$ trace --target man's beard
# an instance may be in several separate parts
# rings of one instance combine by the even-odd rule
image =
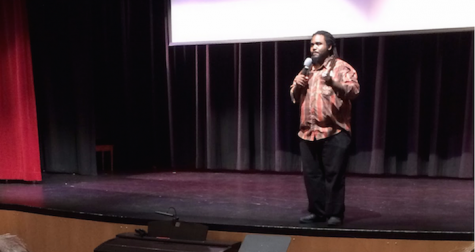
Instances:
[[[321,65],[329,55],[329,52],[327,51],[324,52],[317,55],[319,56],[313,56],[311,57],[312,61],[312,64],[315,65]]]

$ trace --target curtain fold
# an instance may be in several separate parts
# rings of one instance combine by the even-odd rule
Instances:
[[[473,144],[474,134],[473,136],[474,128],[473,124],[474,120],[474,111],[473,113],[474,103],[473,97],[474,93],[474,69],[473,60],[471,60],[467,66],[467,76],[466,78],[467,82],[465,95],[465,99],[464,120],[463,119],[464,124],[462,140],[462,154],[460,164],[457,168],[459,172],[458,177],[473,177],[473,169],[472,171],[466,168],[474,165],[474,148]],[[472,39],[471,43],[470,48],[468,55],[474,55],[474,42]]]
[[[41,173],[35,97],[34,89],[27,15],[25,1],[21,0],[16,1],[0,0],[0,180],[42,181]]]
[[[385,166],[385,153],[384,149],[386,137],[386,109],[387,105],[386,92],[387,83],[385,78],[387,73],[386,69],[387,65],[385,63],[386,58],[385,51],[385,38],[381,36],[378,40],[377,55],[377,60],[375,69],[374,95],[373,97],[374,103],[372,107],[373,113],[371,120],[372,122],[372,138],[370,155],[369,172],[371,174],[375,174],[382,173]],[[361,82],[361,88],[362,92],[366,92],[364,90],[365,85]],[[354,168],[357,172],[359,167]],[[354,162],[350,162],[350,164]]]

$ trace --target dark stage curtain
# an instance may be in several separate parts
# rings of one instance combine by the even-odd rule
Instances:
[[[354,66],[358,73],[362,93],[353,105],[353,144],[348,170],[353,173],[374,174],[420,175],[467,178],[473,177],[473,32],[409,35],[338,39],[340,56]],[[189,165],[214,169],[284,171],[301,171],[298,155],[298,108],[289,101],[289,87],[303,60],[308,54],[309,46],[307,41],[286,42],[222,45],[170,47],[170,66],[169,105],[171,109],[170,125],[171,131],[172,164],[185,167]]]
[[[7,180],[41,181],[40,157],[38,143],[37,121],[34,89],[27,15],[25,1],[21,0],[16,1],[0,0],[0,179]]]
[[[38,129],[40,136],[40,146],[42,169],[47,172],[64,173],[74,173],[86,175],[97,175],[95,149],[94,98],[93,88],[95,83],[93,75],[95,68],[91,52],[93,45],[93,33],[91,29],[94,25],[92,18],[92,10],[90,1],[81,1],[73,3],[68,1],[27,1],[28,5],[35,89],[37,95]]]
[[[167,47],[166,5],[163,1],[143,0],[86,1],[32,0],[29,7],[34,37],[32,41],[35,81],[42,108],[40,124],[43,153],[65,151],[60,160],[88,161],[93,170],[93,158],[85,158],[78,153],[91,155],[94,142],[115,144],[115,169],[121,170],[194,169],[296,172],[301,171],[298,147],[298,108],[290,102],[289,87],[309,50],[308,41],[296,41]],[[338,39],[340,55],[358,70],[361,92],[353,107],[353,139],[349,169],[351,173],[473,178],[473,31],[461,32]]]

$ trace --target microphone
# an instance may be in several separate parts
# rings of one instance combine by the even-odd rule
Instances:
[[[309,57],[305,59],[304,64],[304,68],[302,70],[302,74],[305,74],[303,75],[308,76],[310,71],[310,68],[312,64],[312,59]]]
[[[310,73],[310,68],[312,64],[312,59],[309,57],[305,59],[304,63],[304,67],[301,72],[303,75],[308,76]],[[294,89],[298,90],[296,91],[295,92],[297,92],[297,96],[299,96],[301,91],[299,90],[303,87],[298,85],[296,86],[290,90],[291,101],[294,103],[296,103],[296,98],[294,97]]]

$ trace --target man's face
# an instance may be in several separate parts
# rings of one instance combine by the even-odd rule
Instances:
[[[329,48],[328,48],[324,35],[316,34],[318,35],[313,36],[311,40],[310,47],[311,57],[313,61],[313,65],[318,63],[320,64],[329,56],[331,47]]]

